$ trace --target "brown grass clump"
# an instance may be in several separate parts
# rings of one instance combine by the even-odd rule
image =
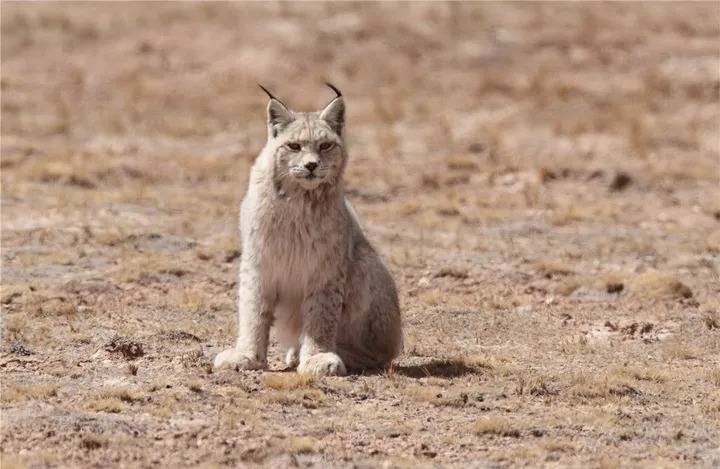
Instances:
[[[618,460],[610,457],[606,455],[602,455],[598,462],[599,469],[619,469],[621,466]]]
[[[464,393],[455,396],[451,395],[448,395],[447,391],[437,387],[430,387],[426,385],[421,385],[419,386],[403,386],[402,392],[409,397],[419,402],[424,402],[436,406],[462,407],[466,405],[468,401],[468,395]]]
[[[445,162],[448,168],[454,170],[462,170],[466,171],[475,170],[478,168],[477,159],[469,156],[449,156],[445,158]]]
[[[517,377],[515,392],[515,394],[521,396],[525,395],[534,396],[545,396],[553,394],[555,393],[551,388],[549,378],[542,376],[535,376],[527,377],[522,374]]]
[[[87,403],[86,408],[98,412],[119,413],[126,410],[130,407],[119,398],[100,398],[91,400]]]
[[[630,291],[634,294],[642,297],[653,298],[690,298],[694,295],[691,290],[681,282],[671,273],[655,271],[649,271],[643,273],[629,281]]]
[[[638,381],[645,381],[657,383],[662,383],[668,381],[669,377],[668,373],[662,370],[650,368],[649,365],[641,368],[631,367],[614,368],[611,372],[613,375],[621,377],[629,377]]]
[[[633,387],[629,381],[618,377],[599,376],[588,374],[577,374],[571,378],[569,387],[566,391],[572,396],[590,399],[603,398],[608,398],[616,396],[633,396],[639,394],[639,391]]]
[[[531,268],[538,271],[547,278],[551,278],[554,276],[565,276],[573,274],[574,270],[567,264],[563,262],[555,260],[551,260],[547,261],[538,261],[531,264]]]
[[[14,402],[45,399],[57,396],[58,385],[44,384],[28,385],[17,385],[3,386],[0,400],[3,402]]]
[[[291,405],[301,405],[307,408],[316,408],[326,397],[324,391],[317,389],[296,389],[294,390],[275,390],[261,395],[260,399],[265,402],[272,404]]]
[[[473,431],[479,435],[491,435],[520,438],[521,432],[517,429],[505,418],[494,416],[488,416],[477,421],[473,426]]]
[[[690,345],[683,341],[673,340],[664,344],[663,351],[666,356],[671,359],[676,359],[687,360],[696,358],[701,354],[701,350],[697,346]]]
[[[559,294],[569,295],[581,287],[608,293],[621,293],[627,288],[631,294],[643,298],[691,298],[693,295],[692,291],[671,273],[654,271],[648,271],[630,279],[619,273],[612,273],[595,276],[579,276],[571,277],[558,286],[556,290]]]
[[[199,379],[191,379],[186,383],[189,390],[193,392],[198,393],[202,392],[203,381]]]
[[[286,441],[285,448],[288,452],[296,454],[306,454],[315,453],[317,444],[312,438],[309,437],[293,437]]]
[[[608,293],[621,293],[624,289],[624,275],[617,273],[608,273],[594,276],[571,276],[556,287],[555,291],[560,294],[567,295],[571,294],[581,287]]]
[[[266,387],[277,390],[291,390],[307,388],[315,382],[314,378],[310,375],[297,373],[276,373],[263,376],[262,381]]]
[[[707,378],[709,382],[718,387],[720,387],[720,365],[714,368],[707,373]]]
[[[542,446],[549,452],[572,452],[576,450],[577,446],[571,441],[548,438],[542,442]]]
[[[0,466],[4,469],[25,469],[29,467],[47,467],[56,466],[58,462],[58,457],[51,452],[45,451],[39,451],[37,452],[30,452],[26,454],[20,455],[9,454],[4,452],[0,453]]]
[[[105,390],[98,393],[97,397],[87,402],[86,408],[99,412],[118,413],[122,412],[128,409],[129,405],[140,400],[144,397],[144,393],[140,391],[125,387],[118,387]]]

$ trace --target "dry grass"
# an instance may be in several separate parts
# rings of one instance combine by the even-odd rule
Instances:
[[[262,377],[262,382],[266,387],[277,390],[291,390],[308,388],[316,381],[311,375],[295,373],[276,373],[274,374],[268,374]]]
[[[720,366],[716,366],[716,367],[712,369],[707,373],[707,377],[708,381],[717,387],[720,387]]]
[[[445,158],[445,162],[448,168],[452,170],[465,171],[470,171],[478,169],[478,164],[477,159],[470,156],[456,155],[448,156]]]
[[[186,384],[189,390],[196,393],[199,393],[203,391],[203,381],[199,379],[190,379]]]
[[[440,387],[431,387],[427,385],[416,386],[408,385],[402,385],[402,393],[407,396],[416,401],[430,404],[436,406],[462,407],[466,405],[468,401],[468,395],[464,393],[455,395],[452,391],[446,390]]]
[[[85,405],[87,409],[98,412],[119,413],[126,411],[129,407],[126,402],[119,398],[113,398],[99,398],[88,401]]]
[[[510,421],[505,418],[494,416],[489,416],[478,420],[474,423],[472,428],[474,432],[479,435],[491,435],[505,437],[509,437],[520,438],[521,433]]]
[[[643,365],[643,367],[629,367],[615,368],[611,370],[611,374],[621,377],[628,377],[638,381],[646,381],[656,383],[663,383],[668,381],[671,377],[670,372],[660,369],[654,368],[654,365],[648,363]]]
[[[702,350],[696,346],[682,341],[673,340],[664,344],[663,349],[665,356],[671,359],[688,360],[696,358],[702,355]]]
[[[654,271],[647,271],[633,278],[629,281],[630,290],[635,294],[644,297],[654,298],[661,297],[689,298],[693,296],[692,291],[671,273]]]
[[[109,3],[2,2],[2,351],[2,466],[105,467],[108,461],[133,466],[331,466],[466,467],[470,465],[588,467],[720,466],[715,449],[719,434],[717,256],[720,252],[718,167],[720,10],[712,3],[374,3]],[[325,80],[340,86],[348,100],[347,136],[350,153],[345,184],[367,235],[389,266],[397,283],[404,319],[405,351],[388,370],[336,378],[314,379],[283,371],[282,350],[271,342],[268,373],[211,369],[212,356],[237,338],[237,270],[242,249],[236,218],[250,167],[266,136],[265,97],[255,85],[261,82],[297,110],[315,109],[332,97]]]
[[[297,390],[275,390],[264,393],[260,396],[261,401],[272,404],[291,405],[300,405],[307,408],[315,408],[325,400],[325,394],[322,390],[316,389],[299,389]]]
[[[312,453],[316,451],[317,444],[312,438],[308,437],[293,437],[288,440],[285,444],[285,448],[288,452],[296,454],[308,454]]]
[[[59,459],[57,456],[48,451],[36,451],[21,455],[8,454],[4,452],[0,454],[0,465],[5,469],[25,469],[29,467],[45,467],[58,464]]]
[[[55,384],[45,383],[39,384],[30,384],[24,385],[4,384],[1,391],[0,400],[5,403],[18,402],[33,400],[43,400],[57,396],[58,392],[59,386]]]
[[[554,439],[550,438],[545,438],[542,442],[542,447],[546,450],[550,452],[573,452],[577,450],[577,446],[574,442],[565,440]]]
[[[633,382],[621,377],[605,376],[598,376],[584,373],[580,373],[572,376],[569,380],[569,386],[566,391],[571,396],[588,399],[606,399],[620,397],[632,397],[637,395],[641,392],[633,386]]]

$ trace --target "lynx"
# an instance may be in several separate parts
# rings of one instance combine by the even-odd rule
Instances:
[[[400,352],[402,345],[401,318],[396,287],[388,268],[363,233],[356,213],[344,193],[343,176],[348,158],[344,137],[345,109],[344,96],[333,85],[327,84],[337,96],[319,112],[294,112],[261,86],[270,99],[267,109],[268,140],[250,171],[249,186],[240,210],[240,227],[242,246],[239,280],[239,336],[235,347],[221,352],[214,360],[215,367],[234,366],[241,370],[266,369],[270,329],[273,328],[278,342],[287,349],[286,364],[301,373],[316,375],[345,375],[348,371],[387,367]]]

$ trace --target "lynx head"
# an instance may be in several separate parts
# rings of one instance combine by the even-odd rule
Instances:
[[[343,134],[345,105],[343,95],[332,84],[326,84],[336,93],[336,97],[320,111],[312,112],[296,112],[291,110],[261,86],[271,99],[267,107],[268,127],[268,140],[266,148],[274,154],[274,175],[276,184],[289,189],[294,188],[310,191],[322,186],[335,186],[341,179],[346,163],[347,155],[345,151]]]

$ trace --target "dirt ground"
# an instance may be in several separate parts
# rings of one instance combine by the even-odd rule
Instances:
[[[580,467],[597,468],[720,467],[720,5],[716,3],[342,3],[2,3],[2,319],[1,468],[26,467]],[[251,163],[264,143],[266,97],[255,85],[260,82],[296,110],[318,109],[334,96],[323,81],[335,83],[347,97],[350,158],[346,185],[370,238],[387,259],[400,289],[405,328],[405,352],[387,373],[312,380],[284,370],[279,351],[273,347],[270,372],[211,371],[213,354],[235,341],[238,255],[237,212]]]

